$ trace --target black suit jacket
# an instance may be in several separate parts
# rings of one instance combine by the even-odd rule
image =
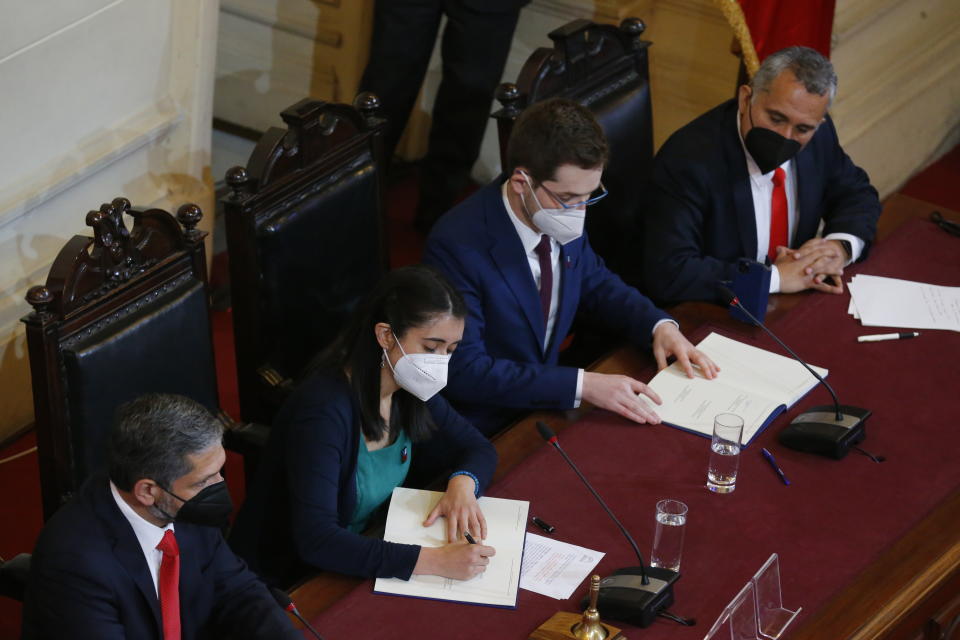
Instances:
[[[123,639],[162,640],[162,627],[159,603],[143,552],[133,530],[113,499],[106,476],[96,474],[85,483],[75,499],[55,514],[42,531],[31,561],[31,574],[24,611],[23,638]],[[182,640],[217,638],[302,638],[263,585],[229,549],[217,529],[177,523],[175,532],[181,556],[180,583]]]
[[[639,213],[645,225],[644,278],[647,293],[658,301],[717,300],[716,281],[733,279],[738,257],[756,259],[757,245],[755,214],[745,155],[736,127],[737,102],[730,99],[672,134],[655,158],[650,210]],[[865,248],[859,259],[866,257],[881,209],[877,193],[865,172],[852,163],[839,144],[833,122],[827,117],[808,144],[795,156],[798,218],[793,246],[798,246],[815,236],[821,220],[826,224],[822,235],[837,232],[848,233],[864,240]]]

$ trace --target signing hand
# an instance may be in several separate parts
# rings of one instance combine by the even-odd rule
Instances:
[[[422,547],[416,564],[413,573],[423,575],[436,575],[459,580],[468,580],[482,573],[490,562],[489,558],[495,555],[495,548],[477,543],[473,545],[464,542],[459,542],[435,548],[427,547]]]
[[[447,489],[443,496],[424,522],[423,526],[430,526],[441,516],[446,519],[447,542],[453,542],[462,537],[464,532],[468,532],[482,540],[487,537],[487,525],[474,493],[476,488],[474,480],[466,475],[457,475],[448,481]]]
[[[663,322],[654,330],[653,343],[653,352],[658,365],[658,370],[664,369],[667,365],[667,359],[671,356],[675,357],[688,378],[694,378],[694,365],[698,366],[703,377],[710,379],[715,378],[720,369],[708,356],[697,349],[684,337],[675,324],[671,322]]]

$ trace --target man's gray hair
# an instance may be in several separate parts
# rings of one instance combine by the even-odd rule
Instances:
[[[766,57],[750,83],[754,97],[760,92],[769,92],[771,84],[780,73],[789,69],[804,86],[807,92],[821,96],[828,95],[828,106],[832,104],[837,91],[837,77],[831,62],[816,50],[801,46],[792,46],[778,51]]]
[[[202,453],[222,441],[223,427],[219,420],[201,404],[184,396],[152,393],[141,396],[120,406],[116,411],[107,447],[109,477],[120,490],[130,491],[139,479],[150,478],[169,490],[174,481],[193,470],[187,455]]]

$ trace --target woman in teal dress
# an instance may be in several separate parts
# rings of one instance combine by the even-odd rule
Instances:
[[[358,310],[352,322],[286,402],[277,417],[257,477],[231,535],[231,546],[271,583],[286,584],[314,568],[362,576],[408,578],[414,574],[430,574],[464,580],[481,573],[496,550],[483,544],[471,545],[464,541],[465,531],[482,540],[488,533],[477,499],[488,483],[496,466],[496,453],[489,441],[454,410],[439,393],[446,382],[447,362],[462,338],[466,308],[460,295],[440,273],[426,266],[405,267],[389,273]],[[442,461],[448,472],[445,494],[423,523],[428,527],[439,517],[444,517],[448,544],[434,548],[395,543],[360,534],[397,486],[402,485],[416,456]]]

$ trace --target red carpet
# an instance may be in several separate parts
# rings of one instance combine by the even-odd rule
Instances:
[[[949,152],[929,167],[914,177],[901,189],[900,193],[955,211],[960,211],[960,145]]]
[[[21,552],[30,551],[41,528],[39,475],[36,454],[32,453],[0,465],[0,499],[3,505],[3,525],[0,529],[0,557],[9,558]],[[417,176],[414,171],[389,187],[387,193],[388,232],[390,240],[390,262],[393,267],[419,262],[423,247],[423,237],[413,229],[412,223],[417,201]],[[960,212],[960,146],[907,182],[901,192],[912,197],[927,201]],[[231,417],[238,418],[239,414],[231,315],[229,311],[214,311],[212,320],[221,406]],[[0,640],[18,638],[20,630],[20,604],[0,597]],[[229,453],[226,468],[232,496],[236,504],[240,503],[244,494],[242,462],[238,456]],[[35,434],[27,433],[0,450],[0,459],[5,459],[35,446]],[[213,260],[211,284],[214,289],[226,286],[227,270],[226,256],[218,255]]]

